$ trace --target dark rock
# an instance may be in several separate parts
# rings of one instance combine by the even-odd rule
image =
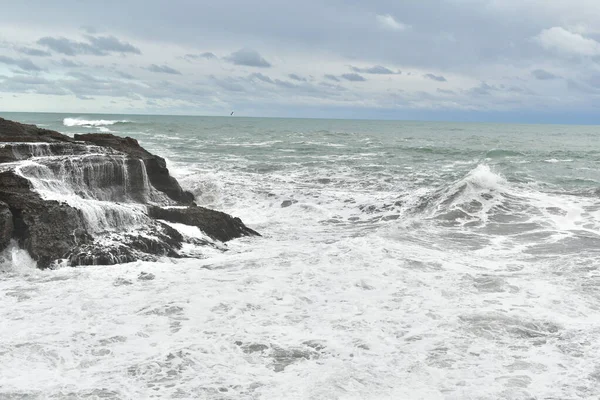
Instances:
[[[13,231],[14,227],[13,222],[13,217],[9,207],[6,203],[0,201],[0,251],[5,249],[8,245],[13,237]]]
[[[70,266],[91,265],[110,265],[140,261],[156,261],[160,257],[166,256],[176,258],[180,258],[179,251],[183,238],[179,232],[165,224],[157,223],[147,227],[137,235],[117,233],[107,236],[101,241],[97,241],[74,247],[67,256]]]
[[[39,268],[48,268],[52,262],[63,257],[72,247],[93,240],[86,230],[81,211],[56,201],[44,200],[34,191],[28,180],[11,171],[0,172],[0,201],[6,203],[12,215],[13,228],[13,237],[18,240],[19,244],[30,253],[33,259],[37,261]]]
[[[129,137],[121,137],[110,134],[77,134],[73,137],[77,140],[93,143],[97,145],[111,148],[135,158],[143,160],[145,165],[150,182],[154,188],[164,193],[172,199],[183,204],[191,204],[194,200],[194,196],[189,192],[183,190],[175,178],[170,175],[165,160],[161,157],[152,154],[139,145],[138,141]]]
[[[197,206],[192,206],[185,208],[164,208],[153,206],[148,206],[148,215],[153,218],[197,227],[211,238],[225,242],[226,241],[244,236],[261,236],[257,232],[245,226],[243,222],[238,218],[233,217],[225,213]]]
[[[71,265],[109,265],[141,260],[153,261],[161,257],[202,257],[194,251],[189,254],[180,253],[184,241],[200,246],[217,244],[200,239],[183,237],[180,232],[157,219],[197,226],[213,239],[225,241],[242,236],[258,234],[243,224],[241,220],[220,212],[193,206],[186,208],[163,208],[148,205],[146,216],[141,205],[160,204],[165,206],[193,204],[193,195],[182,190],[178,182],[169,174],[165,160],[146,151],[134,139],[102,134],[79,135],[74,139],[56,132],[10,121],[0,118],[0,251],[13,239],[37,261],[39,269],[51,267],[55,262],[64,259]],[[59,199],[66,195],[77,200],[66,203],[43,198],[35,188],[44,188],[45,193],[56,193]],[[20,162],[34,157],[36,162]]]
[[[58,132],[37,127],[38,126],[24,124],[0,118],[0,141],[5,142],[74,142],[71,138]]]
[[[288,207],[298,202],[297,200],[285,200],[281,203],[281,207],[284,208]]]

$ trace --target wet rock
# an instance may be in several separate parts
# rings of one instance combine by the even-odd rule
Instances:
[[[156,261],[160,257],[166,256],[176,258],[180,258],[179,251],[183,238],[179,232],[165,224],[157,223],[136,234],[114,234],[109,236],[103,241],[97,241],[74,247],[67,256],[70,266],[95,265],[110,265],[126,263],[137,261]]]
[[[43,200],[38,194],[34,192],[30,183],[26,179],[19,176],[12,171],[0,172],[0,200],[7,204],[12,216],[13,227],[13,236],[23,248],[27,250],[34,260],[38,261],[38,267],[43,269],[51,266],[54,261],[63,258],[70,249],[78,245],[91,242],[92,238],[86,231],[82,215],[80,211],[65,204],[50,200]]]
[[[155,206],[148,206],[148,215],[153,218],[163,220],[174,223],[178,223],[197,227],[206,234],[212,238],[223,242],[244,236],[260,236],[257,232],[245,226],[243,222],[238,218],[233,217],[225,213],[197,206],[192,206],[185,208],[163,208]]]
[[[12,239],[14,226],[13,223],[13,217],[8,205],[4,202],[0,202],[0,251],[5,249],[8,245]]]
[[[155,279],[155,275],[151,273],[141,272],[138,276],[138,280],[146,281],[153,280]]]
[[[34,125],[23,124],[16,122],[0,118],[0,141],[7,142],[72,142],[73,140],[69,137],[58,132],[40,128]]]
[[[113,282],[113,286],[128,286],[133,284],[134,283],[130,280],[123,278],[118,278]]]
[[[135,139],[106,134],[77,135],[74,139],[56,132],[0,118],[0,251],[13,239],[32,256],[40,268],[52,267],[57,261],[66,260],[71,266],[88,265],[108,265],[136,261],[154,261],[161,257],[196,256],[192,254],[179,254],[184,241],[200,246],[212,244],[205,241],[185,238],[175,229],[154,219],[160,219],[196,226],[213,238],[224,241],[247,235],[259,235],[236,218],[223,213],[195,206],[182,209],[159,208],[153,205],[176,206],[193,205],[193,195],[183,190],[167,169],[165,160],[144,150]],[[75,202],[66,203],[42,198],[32,184],[57,193],[59,199],[65,189],[73,197],[79,196],[84,207]],[[144,215],[144,205],[154,204],[148,208],[148,215]],[[33,157],[35,162],[22,163]],[[87,201],[96,203],[89,207]]]
[[[78,134],[74,136],[75,140],[85,141],[100,146],[108,147],[117,150],[134,158],[143,160],[150,182],[154,188],[164,193],[172,199],[183,204],[191,204],[194,200],[194,196],[189,192],[184,191],[179,184],[176,179],[171,176],[163,158],[152,154],[139,145],[138,141],[129,137],[121,137],[110,134]]]
[[[310,349],[297,348],[285,349],[277,347],[273,347],[270,355],[273,359],[271,366],[275,372],[280,372],[290,365],[296,362],[303,360],[307,360],[318,357],[318,353]]]
[[[298,202],[296,201],[298,200],[285,200],[281,203],[281,207],[284,208],[288,207]]]
[[[242,347],[243,351],[246,353],[250,354],[256,352],[262,352],[270,348],[269,347],[269,346],[262,344],[258,344],[254,343],[256,344],[251,344],[243,346]]]

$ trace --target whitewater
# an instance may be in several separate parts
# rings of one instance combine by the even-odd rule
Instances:
[[[25,252],[13,246],[2,254],[0,270],[0,399],[14,399],[590,399],[600,395],[600,197],[600,129],[596,127],[240,118],[6,113],[1,116],[70,134],[108,131],[136,138],[147,150],[167,158],[170,170],[184,188],[195,193],[198,204],[235,215],[264,236],[238,239],[203,251],[203,259],[171,259],[117,265],[39,270]],[[74,194],[45,186],[38,189],[47,196],[75,203]]]

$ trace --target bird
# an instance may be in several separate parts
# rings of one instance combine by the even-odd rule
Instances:
[[[233,110],[230,114],[230,116],[233,116],[234,114]]]

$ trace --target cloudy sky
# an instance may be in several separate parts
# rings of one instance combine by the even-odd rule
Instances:
[[[600,123],[600,0],[364,0],[219,0],[118,0],[91,1],[83,0],[0,0],[0,111],[31,111],[227,115],[234,109],[237,115],[262,116],[455,120],[537,122]]]

